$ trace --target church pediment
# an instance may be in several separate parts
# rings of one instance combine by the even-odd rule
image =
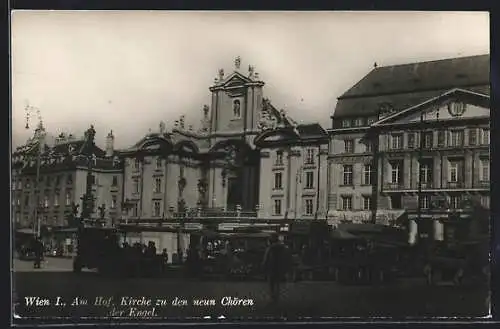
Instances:
[[[252,81],[238,72],[234,72],[232,75],[227,78],[223,85],[226,88],[235,88],[242,87],[247,83]]]
[[[280,143],[285,143],[289,142],[296,141],[299,137],[295,132],[287,130],[277,130],[273,131],[267,131],[260,135],[256,137],[255,142],[254,140],[255,145],[260,146],[267,145],[275,143],[279,144]]]
[[[490,117],[489,96],[475,93],[459,89],[455,89],[435,98],[426,101],[422,103],[407,109],[391,115],[375,123],[374,126],[380,126],[398,124],[406,124],[423,121],[450,120],[464,120],[476,118]]]

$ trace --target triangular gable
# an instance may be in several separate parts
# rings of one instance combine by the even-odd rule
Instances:
[[[227,88],[227,87],[231,88],[232,87],[238,87],[242,86],[247,83],[252,82],[249,78],[245,76],[238,72],[234,72],[226,78],[224,82],[223,81],[223,86]]]
[[[460,119],[467,119],[481,117],[488,117],[490,114],[489,104],[490,100],[489,96],[462,89],[453,89],[443,94],[384,118],[373,124],[373,126],[377,126],[418,122],[421,120],[422,112],[424,112],[423,119],[425,121]]]

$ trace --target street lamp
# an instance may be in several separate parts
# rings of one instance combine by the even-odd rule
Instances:
[[[39,109],[29,105],[27,105],[25,109],[26,113],[26,121],[25,130],[30,128],[29,124],[30,116],[33,112],[36,112],[38,120],[37,128],[35,130],[34,138],[38,144],[37,158],[36,165],[36,176],[35,187],[39,189],[40,177],[41,154],[42,154],[45,138],[45,130],[43,126],[43,122],[40,110]],[[40,196],[38,192],[36,195],[36,201],[34,209],[33,227],[33,231],[34,235],[40,237],[40,229],[41,225],[39,216],[38,212],[38,208],[40,204]]]

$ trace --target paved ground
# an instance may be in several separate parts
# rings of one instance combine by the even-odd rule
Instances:
[[[159,298],[159,304],[166,302],[164,306],[139,307],[134,310],[154,310],[153,318],[178,318],[211,316],[212,319],[223,315],[227,318],[251,319],[282,316],[292,319],[307,317],[380,317],[477,316],[487,315],[486,300],[488,285],[468,285],[461,287],[446,286],[428,287],[423,280],[407,280],[393,284],[377,286],[350,286],[340,285],[334,282],[302,282],[286,284],[283,290],[281,302],[276,305],[270,303],[265,282],[205,282],[183,279],[114,279],[101,277],[96,273],[87,273],[75,274],[71,272],[71,259],[49,259],[42,270],[33,271],[31,262],[15,262],[14,282],[15,286],[16,314],[25,317],[33,316],[66,317],[110,316],[113,310],[120,311],[135,318],[142,318],[137,313],[131,314],[131,307],[120,305],[120,299],[127,296],[151,298],[154,305]],[[221,306],[221,299],[226,296],[253,300],[254,306]],[[37,297],[49,299],[51,306],[26,306],[26,297]],[[113,298],[114,304],[110,307],[93,305],[97,296]],[[193,299],[215,299],[217,306],[193,306]],[[88,305],[69,306],[77,297],[88,300]],[[187,300],[188,306],[173,306],[171,302],[177,298]],[[58,295],[66,302],[67,307],[55,306]]]
[[[41,268],[36,270],[33,268],[34,262],[32,261],[21,261],[17,259],[14,259],[13,264],[13,270],[16,272],[47,272],[45,271],[53,272],[65,272],[72,271],[72,259],[68,258],[64,258],[46,257],[43,262]]]

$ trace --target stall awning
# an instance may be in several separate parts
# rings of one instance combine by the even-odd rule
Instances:
[[[34,234],[34,230],[30,228],[24,228],[16,230],[17,233],[24,234]]]

